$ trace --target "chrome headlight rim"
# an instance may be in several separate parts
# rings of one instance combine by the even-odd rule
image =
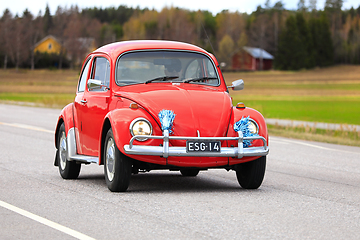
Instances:
[[[141,117],[142,118],[137,118],[132,121],[130,125],[129,130],[132,136],[134,137],[135,135],[133,129],[134,125],[138,122],[142,121],[148,124],[148,125],[150,129],[150,134],[147,136],[151,136],[153,131],[153,128],[150,122],[146,119]],[[148,140],[148,138],[142,138],[140,139],[140,138],[135,140],[140,141],[142,141],[140,142]],[[142,135],[145,136],[147,135]]]
[[[255,132],[251,131],[250,132],[254,134],[258,134],[259,132],[259,126],[255,120],[251,118],[249,118],[249,123],[254,125],[254,126],[256,130]],[[250,131],[250,126],[249,129]]]

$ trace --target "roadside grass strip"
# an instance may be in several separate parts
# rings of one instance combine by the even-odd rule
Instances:
[[[309,141],[313,141],[329,143],[342,145],[355,146],[360,147],[360,131],[356,131],[354,128],[352,131],[341,129],[336,130],[332,129],[324,129],[316,128],[316,126],[302,125],[296,126],[272,124],[267,124],[268,130],[270,136],[279,136],[289,138],[305,140]]]

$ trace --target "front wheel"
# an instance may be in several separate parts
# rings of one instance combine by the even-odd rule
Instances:
[[[115,192],[122,192],[126,191],[129,185],[132,169],[132,162],[130,158],[121,153],[116,145],[114,138],[112,129],[109,129],[106,136],[104,147],[105,147],[104,152],[104,167],[105,177],[106,183],[110,191]]]
[[[237,179],[241,187],[245,189],[255,189],[259,188],[262,183],[264,177],[266,165],[266,156],[262,156],[256,160],[240,164],[237,169],[236,172]]]
[[[65,130],[65,126],[63,122],[59,129],[58,140],[58,148],[57,152],[58,156],[57,157],[59,161],[58,168],[59,166],[59,172],[62,178],[67,179],[76,179],[79,175],[81,167],[81,164],[78,163],[74,161],[68,161],[67,158],[68,147],[67,146],[67,140]]]

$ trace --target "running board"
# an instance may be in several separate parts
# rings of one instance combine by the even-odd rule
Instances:
[[[98,157],[82,155],[77,154],[76,143],[75,134],[75,130],[74,128],[70,128],[67,134],[67,141],[68,153],[67,160],[70,161],[76,161],[84,163],[95,163],[99,164],[99,159]]]
[[[88,156],[84,155],[80,155],[76,154],[77,155],[71,156],[72,157],[67,159],[70,161],[76,161],[84,163],[97,163],[98,165],[98,160],[100,160],[96,157]]]

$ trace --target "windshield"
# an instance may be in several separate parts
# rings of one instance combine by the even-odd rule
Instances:
[[[195,84],[203,84],[207,85],[218,86],[220,82],[215,68],[213,63],[207,56],[198,53],[178,51],[142,51],[124,54],[117,62],[116,71],[116,83],[120,86],[143,83],[149,83],[165,81],[180,82]]]

